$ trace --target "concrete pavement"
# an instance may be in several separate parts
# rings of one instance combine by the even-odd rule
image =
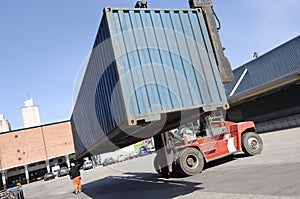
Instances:
[[[224,159],[210,164],[201,174],[185,178],[174,178],[166,179],[162,178],[154,171],[153,164],[154,154],[146,156],[105,167],[96,168],[92,170],[82,171],[83,193],[76,195],[72,194],[73,189],[72,184],[68,176],[45,182],[41,181],[23,186],[26,198],[64,199],[71,198],[109,198],[115,199],[144,198],[159,199],[178,198],[182,199],[207,198],[300,198],[300,155],[299,151],[300,147],[300,128],[296,128],[261,135],[264,141],[264,149],[262,154],[254,157],[245,157],[241,154],[236,155],[233,160]]]

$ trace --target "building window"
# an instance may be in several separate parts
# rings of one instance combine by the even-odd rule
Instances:
[[[15,138],[18,138],[18,135],[15,135]]]
[[[17,153],[20,153],[20,150],[18,148]]]
[[[45,165],[45,162],[44,161],[40,162],[34,163],[34,167],[36,165]]]
[[[36,166],[36,163],[31,163],[33,164],[29,164],[29,168],[30,167]]]
[[[19,161],[23,159],[21,158],[20,156],[18,159]]]

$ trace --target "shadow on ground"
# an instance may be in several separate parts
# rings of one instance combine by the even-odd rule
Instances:
[[[211,168],[224,164],[231,162],[235,160],[248,157],[249,156],[247,156],[243,153],[239,153],[237,154],[233,154],[220,159],[219,159],[206,163],[204,167],[204,170],[207,169]]]
[[[131,173],[127,172],[120,176],[111,176],[88,183],[83,185],[83,189],[85,194],[92,198],[115,199],[120,199],[118,198],[127,199],[137,198],[150,199],[168,199],[189,194],[195,191],[204,189],[201,182],[189,182],[183,178],[168,178],[170,179],[162,178],[159,174],[147,173]],[[208,169],[224,164],[228,163],[237,159],[247,157],[242,153],[229,156],[210,162],[206,164],[204,169]]]
[[[202,183],[187,182],[183,180],[185,179],[180,180],[164,179],[160,178],[160,175],[151,173],[125,173],[121,176],[111,176],[91,182],[87,184],[83,185],[83,189],[84,193],[90,197],[95,199],[99,198],[106,199],[106,198],[113,199],[130,199],[134,198],[153,199],[168,199],[183,195],[185,195],[204,188],[200,186]]]

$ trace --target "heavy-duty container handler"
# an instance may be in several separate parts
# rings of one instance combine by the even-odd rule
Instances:
[[[245,155],[253,156],[261,153],[263,148],[263,142],[260,136],[256,132],[255,124],[251,121],[236,123],[224,120],[224,110],[201,114],[199,120],[181,126],[177,129],[160,134],[154,136],[155,146],[157,155],[154,160],[154,167],[157,172],[165,177],[177,177],[193,175],[200,173],[203,168],[205,163],[231,155],[238,152],[244,152]],[[206,23],[221,78],[224,84],[231,82],[233,80],[233,76],[230,64],[228,60],[224,55],[224,48],[222,47],[215,18],[219,21],[214,12],[211,0],[189,0],[191,8],[201,9]]]
[[[154,160],[154,166],[156,171],[166,177],[194,175],[201,172],[205,163],[239,152],[243,152],[247,155],[255,155],[261,153],[263,146],[262,140],[256,132],[255,124],[251,121],[238,123],[224,121],[224,112],[229,108],[223,84],[233,81],[233,74],[230,64],[223,51],[216,21],[220,22],[214,12],[211,0],[189,0],[191,9],[148,9],[146,1],[138,1],[134,9],[105,8],[102,20],[76,102],[71,121],[76,153],[78,158],[113,151],[130,145],[142,140],[153,136],[157,155]]]

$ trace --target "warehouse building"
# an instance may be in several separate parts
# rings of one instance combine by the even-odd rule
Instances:
[[[41,178],[45,173],[50,171],[52,166],[57,165],[61,165],[69,166],[71,161],[75,158],[74,144],[72,135],[71,126],[69,120],[60,122],[43,125],[6,132],[0,134],[0,168],[2,177],[0,181],[0,189],[14,186],[18,183],[24,184],[35,181]]]
[[[256,124],[258,132],[264,132],[300,126],[300,36],[298,36],[291,40],[263,55],[241,66],[233,71],[234,72],[235,80],[231,83],[225,86],[229,102],[231,107],[227,112],[227,119],[235,122],[250,120],[254,121]]]

